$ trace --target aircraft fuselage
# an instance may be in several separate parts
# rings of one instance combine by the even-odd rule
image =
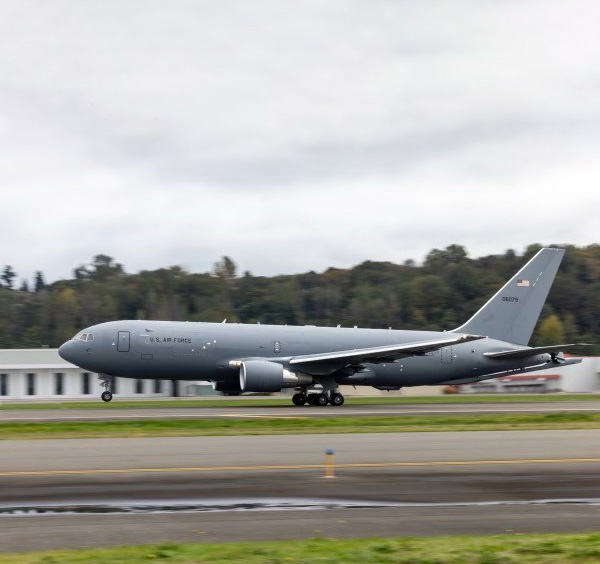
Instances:
[[[259,359],[287,365],[290,358],[303,355],[448,338],[449,332],[439,332],[303,326],[151,321],[132,321],[109,322],[93,326],[84,331],[94,336],[92,341],[72,340],[61,346],[61,354],[77,365],[88,370],[120,377],[195,380],[209,380],[223,382],[237,382],[240,371],[229,363],[238,359]],[[478,380],[487,375],[522,369],[550,361],[550,355],[542,354],[524,359],[503,360],[486,358],[483,353],[506,350],[515,346],[497,340],[485,338],[390,362],[363,363],[363,369],[353,374],[334,373],[337,383],[390,387],[398,387],[435,384],[457,380]]]

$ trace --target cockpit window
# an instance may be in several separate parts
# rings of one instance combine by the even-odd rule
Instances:
[[[71,339],[75,341],[79,340],[86,341],[90,341],[94,339],[93,334],[89,333],[86,333],[82,334],[77,334]]]

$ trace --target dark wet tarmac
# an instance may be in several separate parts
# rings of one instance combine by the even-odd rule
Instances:
[[[381,535],[488,533],[543,531],[581,531],[600,530],[600,431],[551,431],[377,434],[288,437],[192,437],[188,438],[38,441],[0,441],[0,464],[0,505],[8,512],[0,517],[0,546],[4,550],[18,550],[142,543],[166,540],[236,540],[302,538],[313,536],[355,537]],[[334,479],[325,479],[322,461],[324,444],[335,446],[337,463]],[[283,463],[277,467],[255,466],[269,462]]]

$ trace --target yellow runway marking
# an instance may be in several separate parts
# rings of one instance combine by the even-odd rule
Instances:
[[[41,470],[0,472],[0,476],[71,475],[116,474],[153,473],[217,472],[238,471],[275,470],[308,469],[324,469],[324,464],[308,464],[233,466],[178,467],[168,468],[139,468],[105,469],[55,470]],[[336,469],[345,468],[370,468],[403,467],[462,466],[538,464],[569,463],[600,463],[600,458],[567,458],[563,459],[523,459],[501,460],[474,460],[452,461],[394,462],[352,463],[340,463],[335,465]]]

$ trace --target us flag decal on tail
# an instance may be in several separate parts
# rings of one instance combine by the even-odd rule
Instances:
[[[522,287],[529,287],[530,285],[530,284],[529,280],[525,279],[520,279],[518,280],[517,281],[517,286]]]

